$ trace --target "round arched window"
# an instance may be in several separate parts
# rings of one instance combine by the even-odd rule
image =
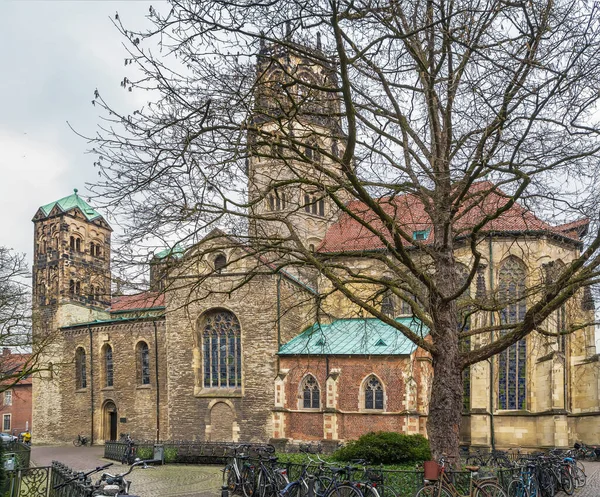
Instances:
[[[227,260],[224,254],[219,254],[215,257],[214,262],[214,267],[215,271],[220,272],[225,268],[227,264]]]

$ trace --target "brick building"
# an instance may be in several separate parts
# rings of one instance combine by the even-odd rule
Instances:
[[[18,436],[20,433],[32,428],[32,382],[31,377],[26,377],[13,384],[1,394],[0,401],[0,414],[2,421],[2,432],[11,434]],[[19,374],[30,359],[30,354],[13,353],[10,348],[4,348],[0,357],[0,365],[4,376],[8,377]]]
[[[180,246],[156,255],[150,266],[151,290],[138,295],[112,297],[110,265],[111,228],[101,215],[75,193],[39,208],[35,216],[34,297],[34,332],[57,335],[43,355],[52,368],[33,384],[35,440],[51,443],[71,441],[80,432],[99,442],[129,431],[134,438],[221,440],[349,440],[373,428],[425,434],[432,371],[430,358],[394,326],[366,317],[322,275],[292,265],[276,271],[249,244],[219,230],[210,231],[201,242],[184,250]],[[600,443],[599,371],[592,327],[587,326],[562,340],[550,340],[535,332],[493,360],[472,366],[466,375],[462,440],[475,445],[565,446],[577,439]],[[248,194],[253,206],[248,231],[252,238],[280,238],[286,227],[280,216],[297,227],[299,242],[318,257],[335,258],[338,267],[366,274],[385,275],[386,267],[368,254],[384,252],[384,242],[358,222],[365,206],[347,199],[354,215],[340,214],[320,189],[270,192],[274,181],[280,184],[301,175],[324,187],[333,187],[330,178],[301,163],[294,171],[262,153],[257,137],[248,137],[254,151],[247,163]],[[553,227],[517,203],[492,222],[486,243],[485,263],[469,291],[474,295],[494,293],[498,288],[521,295],[540,275],[569,262],[580,253],[588,220]],[[315,78],[333,86],[333,72],[278,49],[263,47],[257,73],[270,75],[275,83],[257,98],[256,124],[266,133],[278,133],[276,113],[286,110],[272,105],[274,92],[282,87],[275,60],[299,73],[301,78]],[[315,130],[320,148],[343,154],[342,126],[331,116],[338,114],[340,99],[330,92],[318,102],[321,112],[304,118],[292,132],[298,138]],[[380,202],[419,241],[430,244],[433,235],[423,207],[409,194]],[[427,330],[413,315],[410,305],[389,294],[374,299],[391,319],[425,339]],[[547,323],[556,329],[589,319],[595,313],[592,300],[579,293]],[[506,198],[484,181],[473,188],[486,193],[486,201],[461,218],[466,230]],[[458,247],[455,257],[467,267],[470,255],[467,247]],[[503,319],[517,319],[527,302],[509,309]],[[486,324],[489,312],[472,316],[473,324]],[[340,167],[321,156],[320,169]],[[354,250],[351,256],[337,257],[339,250]]]

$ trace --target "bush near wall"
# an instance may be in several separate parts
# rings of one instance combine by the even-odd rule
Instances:
[[[404,464],[429,460],[431,456],[428,440],[420,434],[409,435],[393,432],[380,432],[369,432],[357,440],[349,442],[346,446],[339,449],[332,455],[334,459],[342,461],[350,461],[356,459],[365,459],[372,464]]]

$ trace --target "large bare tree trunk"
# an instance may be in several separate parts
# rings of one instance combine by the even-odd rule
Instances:
[[[459,438],[462,413],[462,406],[463,388],[456,333],[453,329],[442,332],[435,339],[437,347],[440,352],[434,356],[433,363],[434,374],[427,427],[433,458],[437,460],[443,455],[447,455],[451,463],[458,462],[459,450]]]

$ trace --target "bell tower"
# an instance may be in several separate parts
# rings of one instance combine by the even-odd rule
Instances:
[[[34,310],[41,319],[45,316],[46,326],[57,327],[78,322],[93,320],[98,313],[103,314],[110,304],[110,243],[112,230],[104,218],[79,196],[76,188],[73,194],[40,207],[34,217],[33,301]],[[56,320],[53,326],[47,321],[52,315]]]
[[[248,134],[248,192],[252,215],[250,227],[251,244],[273,243],[273,238],[280,238],[283,243],[292,243],[287,222],[293,227],[293,231],[305,248],[316,249],[322,240],[329,225],[337,218],[338,210],[332,196],[343,197],[338,191],[342,175],[339,158],[344,154],[345,139],[340,120],[340,97],[334,68],[320,48],[311,48],[288,41],[284,44],[261,47],[257,62],[254,111]]]

